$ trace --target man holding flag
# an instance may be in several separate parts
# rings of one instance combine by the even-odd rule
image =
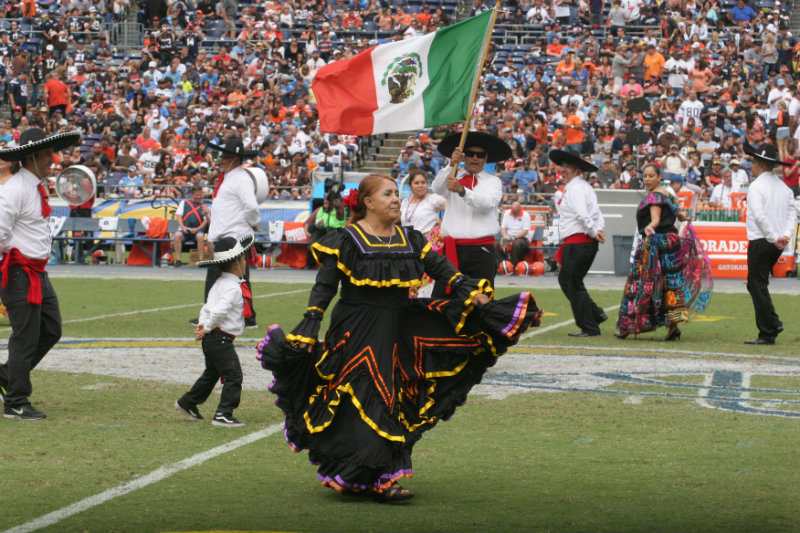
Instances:
[[[432,184],[432,191],[446,198],[447,204],[442,222],[442,233],[445,243],[445,255],[461,272],[470,277],[489,280],[493,286],[497,267],[494,236],[499,232],[499,206],[502,199],[502,183],[500,179],[484,170],[485,163],[502,161],[512,156],[511,148],[502,140],[490,134],[481,132],[469,132],[464,143],[466,149],[462,150],[457,146],[463,133],[451,134],[440,142],[438,151],[450,159],[450,163],[438,173]],[[433,297],[445,296],[446,284],[437,281],[433,290]],[[463,160],[464,168],[458,169]]]

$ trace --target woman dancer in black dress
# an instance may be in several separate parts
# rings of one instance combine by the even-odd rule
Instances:
[[[352,213],[350,226],[329,232],[311,248],[321,266],[302,322],[287,336],[274,324],[258,349],[263,368],[273,371],[275,379],[270,387],[285,415],[285,437],[295,451],[308,449],[310,461],[318,466],[318,475],[324,485],[345,493],[371,493],[377,501],[390,502],[412,498],[413,494],[396,483],[399,478],[412,475],[411,454],[414,443],[440,420],[448,420],[486,370],[532,325],[538,325],[541,314],[531,293],[525,292],[492,302],[493,291],[487,280],[466,279],[447,259],[434,253],[423,234],[399,224],[400,204],[397,186],[389,176],[367,176],[345,201]],[[456,297],[449,300],[409,299],[409,288],[418,286],[426,271],[432,278],[446,280]],[[342,284],[323,343],[316,342],[322,315]]]

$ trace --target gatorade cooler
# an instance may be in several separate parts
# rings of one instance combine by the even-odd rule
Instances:
[[[772,270],[773,277],[796,277],[796,269],[794,253],[790,254],[785,254],[781,255]]]

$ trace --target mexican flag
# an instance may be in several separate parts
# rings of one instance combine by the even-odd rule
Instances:
[[[472,89],[476,81],[484,47],[491,32],[493,9],[479,15],[429,34],[373,47],[353,57],[332,63],[321,68],[313,80],[312,87],[317,103],[322,131],[328,133],[364,135],[421,129],[440,125],[457,123],[466,120]]]

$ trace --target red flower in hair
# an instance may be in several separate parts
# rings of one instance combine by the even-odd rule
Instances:
[[[358,201],[358,189],[353,188],[349,190],[349,194],[342,199],[342,205],[347,208],[352,210],[356,208]]]

